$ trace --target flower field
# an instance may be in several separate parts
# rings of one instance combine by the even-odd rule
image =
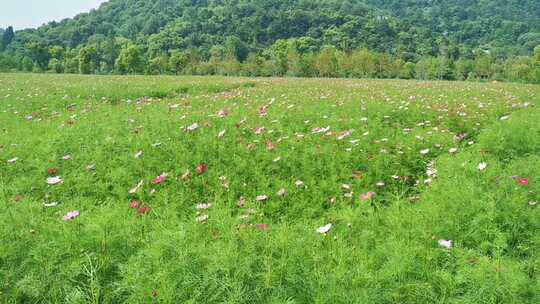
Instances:
[[[522,84],[373,80],[194,77],[99,76],[0,74],[0,303],[478,303],[540,303],[540,289],[540,86]]]

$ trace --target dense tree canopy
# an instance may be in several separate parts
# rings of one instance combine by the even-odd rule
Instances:
[[[540,44],[540,0],[451,0],[441,1],[419,0],[110,0],[97,9],[60,22],[52,22],[37,29],[19,31],[14,34],[10,28],[2,32],[0,69],[28,70],[30,60],[34,71],[43,71],[93,73],[174,73],[266,75],[389,77],[451,79],[478,78],[500,78],[529,81],[533,80],[533,49]]]

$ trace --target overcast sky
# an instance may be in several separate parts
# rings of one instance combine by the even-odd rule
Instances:
[[[59,21],[65,18],[73,17],[80,13],[89,11],[93,8],[97,8],[102,3],[108,0],[0,0],[0,27],[5,28],[11,25],[16,30],[27,28],[34,28],[53,20]]]

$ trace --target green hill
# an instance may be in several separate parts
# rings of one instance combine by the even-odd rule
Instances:
[[[170,56],[172,50],[196,52],[196,61],[208,61],[211,56],[224,57],[230,55],[240,62],[245,62],[250,53],[269,58],[264,51],[274,47],[277,41],[295,39],[295,48],[300,54],[318,52],[325,46],[332,46],[340,51],[348,53],[361,48],[398,57],[405,62],[416,63],[425,56],[436,57],[474,59],[481,53],[490,53],[491,61],[531,55],[535,46],[540,44],[540,2],[533,0],[450,0],[446,1],[416,0],[225,0],[204,1],[187,0],[112,0],[103,4],[97,9],[60,22],[52,22],[37,29],[19,31],[12,42],[2,47],[6,49],[4,56],[10,56],[11,63],[5,58],[3,66],[15,66],[24,70],[23,58],[27,57],[26,68],[32,65],[39,70],[48,70],[50,61],[57,55],[51,53],[50,48],[58,46],[75,57],[83,46],[96,45],[97,51],[89,50],[95,62],[89,72],[111,72],[122,47],[131,44],[136,45],[142,58],[142,68],[137,72],[148,71],[149,60],[162,55]],[[69,63],[63,62],[63,70],[68,70]]]

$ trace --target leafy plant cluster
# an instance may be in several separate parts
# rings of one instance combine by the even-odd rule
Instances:
[[[533,55],[534,48],[540,44],[540,4],[534,0],[453,0],[449,1],[315,0],[255,0],[243,1],[221,0],[207,1],[169,0],[111,0],[92,12],[58,22],[52,22],[37,29],[24,30],[14,33],[10,27],[2,34],[4,38],[0,44],[0,69],[43,72],[95,74],[129,73],[273,76],[401,78],[431,79],[491,79],[532,82],[539,82],[538,61]]]

